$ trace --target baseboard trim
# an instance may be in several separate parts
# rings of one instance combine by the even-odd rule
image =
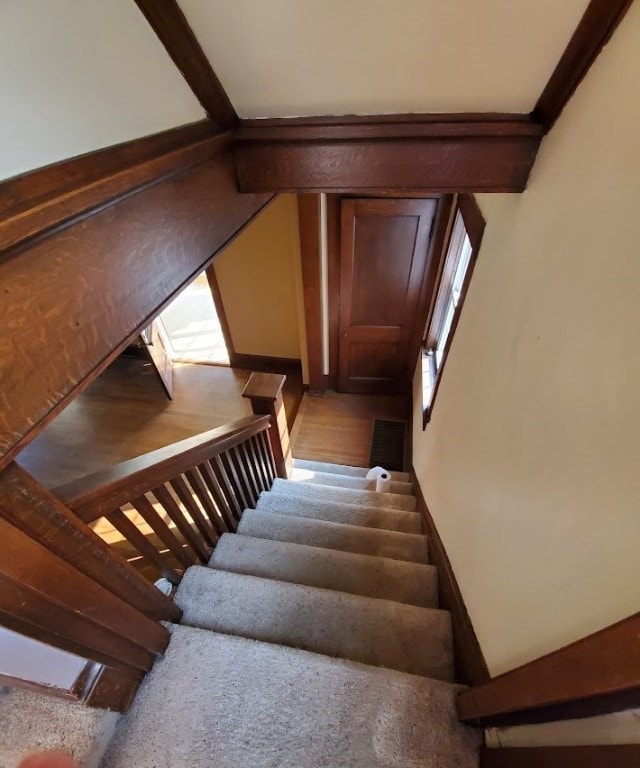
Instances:
[[[456,676],[456,682],[475,686],[487,683],[490,679],[489,671],[459,588],[458,584],[445,548],[433,519],[430,513],[416,475],[413,464],[410,471],[417,502],[417,511],[421,514],[428,538],[430,558],[430,562],[438,568],[438,578],[440,607],[449,611],[452,618]]]
[[[481,768],[640,768],[640,744],[636,745],[612,745],[532,748],[484,748],[481,755]]]
[[[301,360],[292,358],[274,357],[253,355],[241,353],[235,353],[230,355],[231,361],[231,367],[263,372],[289,374],[290,373],[302,373]]]

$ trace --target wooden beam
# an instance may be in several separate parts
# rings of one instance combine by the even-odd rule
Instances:
[[[462,692],[458,698],[458,713],[462,721],[484,727],[515,725],[598,715],[640,706],[640,612],[632,616],[567,646],[495,678],[486,684]]]
[[[483,749],[481,755],[481,768],[640,768],[640,743],[620,745],[576,746],[531,748],[509,748]]]
[[[209,116],[219,128],[225,130],[233,127],[238,119],[236,112],[199,43],[176,0],[134,0],[153,29],[192,90]]]
[[[237,192],[233,158],[219,146],[216,155],[100,210],[52,235],[30,243],[0,262],[0,284],[3,292],[0,304],[0,325],[4,330],[5,353],[0,355],[0,466],[4,467],[47,423],[109,365],[126,345],[190,282],[210,264],[216,254],[228,244],[271,199],[271,195],[242,195]]]
[[[90,212],[108,204],[112,205],[127,196],[152,184],[177,174],[226,150],[230,142],[230,134],[217,134],[212,121],[202,121],[157,134],[110,147],[33,171],[0,183],[0,261],[6,252],[32,239],[72,223]]]
[[[534,109],[531,115],[532,120],[543,125],[545,132],[549,131],[595,60],[631,6],[632,0],[591,0],[580,22]]]
[[[236,133],[234,149],[241,191],[388,193],[429,195],[442,192],[516,192],[524,190],[542,135],[541,128],[520,116],[509,119],[489,120],[416,116],[413,122],[374,116],[355,120],[339,118],[332,122],[313,120],[243,121]]]
[[[444,545],[428,508],[413,466],[411,470],[412,480],[417,502],[417,510],[422,518],[429,541],[430,560],[438,569],[439,606],[451,612],[456,676],[456,682],[468,685],[481,685],[490,680],[489,672]]]

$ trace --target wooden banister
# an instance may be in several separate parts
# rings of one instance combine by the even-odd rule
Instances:
[[[97,472],[53,489],[52,493],[70,508],[85,522],[90,522],[158,486],[189,470],[194,466],[239,444],[267,428],[270,418],[249,416],[226,425],[193,436],[127,461],[105,470]]]
[[[161,575],[173,585],[178,585],[185,570],[193,564],[207,564],[220,537],[225,533],[235,531],[243,509],[255,507],[260,493],[270,489],[276,474],[276,468],[266,435],[271,423],[270,415],[253,415],[186,439],[57,488],[53,492],[83,522],[89,524],[104,518],[122,538],[113,546],[125,550],[127,558],[135,557],[151,580]]]
[[[640,612],[589,636],[497,677],[485,684],[468,689],[459,694],[457,702],[459,718],[464,722],[483,727],[516,725],[599,715],[640,706]]]
[[[290,441],[283,396],[282,392],[286,379],[285,375],[259,372],[253,372],[250,377],[242,396],[250,400],[254,415],[269,415],[271,419],[271,425],[269,429],[269,437],[278,477],[287,479],[290,474],[293,460],[290,445]]]

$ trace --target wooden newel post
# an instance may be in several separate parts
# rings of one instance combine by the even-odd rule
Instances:
[[[287,376],[276,374],[253,372],[243,392],[243,397],[250,399],[254,415],[271,415],[271,424],[269,430],[269,437],[274,458],[278,477],[288,479],[292,464],[292,456],[290,446],[289,434],[282,391]]]

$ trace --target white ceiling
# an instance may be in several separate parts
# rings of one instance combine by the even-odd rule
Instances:
[[[503,111],[530,112],[559,59],[589,0],[178,0],[186,16],[240,117],[258,117],[361,113]]]
[[[156,36],[132,0],[0,0],[0,179],[5,178],[70,157],[201,119],[206,115]]]

